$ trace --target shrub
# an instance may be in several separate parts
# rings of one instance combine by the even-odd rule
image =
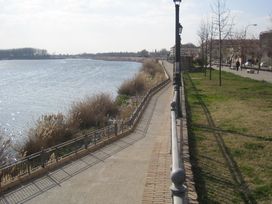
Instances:
[[[129,105],[127,106],[122,107],[122,109],[120,111],[119,118],[124,120],[129,118],[132,114],[135,109],[136,108],[131,105]]]
[[[129,101],[129,96],[127,95],[118,95],[115,100],[115,103],[119,106],[128,105]]]
[[[4,131],[0,129],[0,166],[4,165],[8,163],[10,159],[10,152],[11,140],[7,139],[6,140],[7,136]]]
[[[71,130],[68,126],[66,122],[65,117],[61,114],[52,114],[48,115],[44,115],[39,118],[36,122],[35,127],[30,129],[27,134],[28,138],[27,142],[22,146],[21,153],[24,155],[29,155],[39,151],[43,148],[47,148],[58,144],[62,142],[66,141],[72,137],[72,132]]]
[[[118,94],[121,95],[133,96],[140,95],[144,94],[147,88],[146,79],[146,78],[143,73],[138,73],[134,78],[124,81],[121,85],[118,90]]]
[[[84,129],[85,128],[96,127],[94,128],[102,127],[107,123],[109,118],[111,117],[115,117],[118,113],[118,108],[111,97],[107,94],[99,94],[97,95],[92,97],[88,97],[83,100],[72,105],[71,109],[69,113],[69,126],[76,128]]]
[[[155,61],[149,60],[144,62],[142,67],[141,70],[142,71],[150,75],[152,78],[155,77],[156,74],[163,74],[163,70],[160,65],[161,64],[156,63]]]

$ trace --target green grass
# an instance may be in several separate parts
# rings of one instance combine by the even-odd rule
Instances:
[[[186,92],[188,105],[190,143],[193,167],[196,180],[200,203],[243,203],[249,201],[255,203],[272,203],[272,127],[271,123],[272,119],[272,84],[266,82],[253,80],[237,76],[230,73],[222,72],[222,87],[218,86],[218,71],[213,71],[213,79],[210,80],[201,73],[187,73],[184,75]],[[223,141],[220,143],[220,137]]]

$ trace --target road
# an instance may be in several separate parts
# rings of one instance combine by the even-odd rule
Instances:
[[[230,67],[222,67],[222,71],[230,72],[237,75],[244,77],[247,77],[253,79],[263,81],[261,80],[272,83],[272,72],[263,71],[259,71],[259,73],[257,73],[256,69],[253,74],[251,73],[247,73],[247,70],[243,68],[241,72],[240,68],[239,71],[234,70],[229,68]],[[218,70],[219,68],[216,66],[213,67],[213,68]]]

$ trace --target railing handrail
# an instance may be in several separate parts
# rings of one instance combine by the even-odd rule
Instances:
[[[171,176],[172,184],[170,188],[172,192],[172,194],[173,204],[183,204],[187,203],[185,198],[186,188],[184,184],[185,180],[185,174],[182,163],[181,152],[180,152],[178,136],[177,131],[177,102],[181,100],[177,99],[178,95],[177,90],[174,90],[173,99],[171,103],[171,151],[172,159]]]

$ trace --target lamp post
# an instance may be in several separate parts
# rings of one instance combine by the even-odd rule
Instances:
[[[257,26],[257,24],[249,24],[245,27],[245,31],[244,36],[246,40],[247,35],[247,31],[250,26]]]
[[[246,45],[247,31],[250,26],[257,26],[257,24],[248,24],[245,28],[244,37],[244,41]],[[244,55],[244,48],[240,48],[242,49],[242,55],[241,53],[242,57],[242,62],[245,63],[246,61],[246,57],[248,56],[244,56],[247,54]]]
[[[181,79],[181,66],[180,44],[180,35],[182,31],[182,27],[179,22],[179,9],[181,1],[182,0],[173,0],[175,5],[175,47],[175,61],[173,69],[173,82],[174,88],[177,93],[177,117],[180,118],[182,114],[181,113],[180,95]]]

